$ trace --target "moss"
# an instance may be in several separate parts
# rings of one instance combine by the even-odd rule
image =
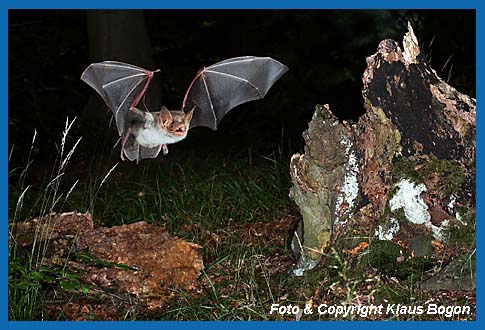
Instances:
[[[403,208],[395,209],[397,210],[391,211],[389,204],[386,204],[385,210],[383,216],[379,219],[379,224],[384,225],[388,223],[390,218],[394,218],[398,221],[399,225],[410,222],[407,219]]]
[[[323,105],[317,104],[315,107],[315,112],[316,116],[324,120],[327,119],[328,115],[328,114]]]
[[[407,252],[399,245],[389,241],[375,240],[371,243],[367,257],[368,264],[383,274],[389,276],[393,276],[401,280],[408,280],[415,281],[421,278],[423,273],[434,266],[434,261],[426,257],[410,258]]]
[[[437,175],[440,179],[440,185],[442,188],[442,194],[447,195],[460,190],[465,180],[465,174],[461,165],[456,160],[441,160],[431,154],[429,161],[421,163],[409,158],[400,158],[394,162],[392,173],[394,182],[396,182],[402,178],[406,178],[416,183],[416,184],[423,183],[430,179],[433,175]],[[396,188],[394,185],[391,195],[395,194]]]
[[[393,165],[392,174],[394,183],[403,178],[407,178],[416,183],[420,183],[423,182],[423,178],[421,174],[416,170],[416,162],[411,160],[407,158],[399,158]],[[394,195],[396,187],[394,185],[392,194]]]
[[[427,177],[436,173],[443,181],[444,188],[443,192],[446,196],[446,194],[450,194],[461,189],[462,186],[465,180],[465,174],[462,167],[457,161],[453,160],[440,160],[432,156],[431,158],[431,162],[428,162],[422,169],[423,175]]]
[[[329,280],[332,282],[341,281],[345,282],[345,285],[349,285],[349,283],[354,283],[359,281],[363,278],[366,271],[366,263],[361,261],[357,258],[351,258],[333,248],[332,248],[327,258]]]
[[[308,297],[313,295],[315,291],[315,288],[319,286],[322,282],[328,280],[329,275],[329,271],[327,267],[318,267],[318,266],[313,269],[305,271],[303,276],[288,276],[287,272],[280,272],[276,274],[272,278],[273,283],[284,283],[284,287],[291,291],[294,288],[298,288],[298,291],[305,294]],[[306,302],[297,300],[302,297],[295,295],[289,298],[291,302],[295,302],[300,304],[304,304]]]
[[[386,274],[393,276],[395,275],[394,272],[397,266],[398,258],[402,256],[404,252],[402,248],[398,245],[392,242],[388,241],[374,240],[371,244],[369,249],[368,260],[370,266],[377,269]]]
[[[424,256],[420,256],[422,257],[417,257],[408,259],[403,265],[400,269],[405,269],[407,273],[406,279],[408,283],[409,287],[413,287],[416,283],[421,281],[425,275],[426,272],[431,269],[437,264],[437,260]]]
[[[456,244],[463,246],[469,250],[475,249],[476,245],[476,215],[475,211],[464,210],[461,206],[458,211],[461,216],[461,221],[467,225],[461,226],[451,226],[447,231],[447,237],[449,237],[448,243],[449,245]]]

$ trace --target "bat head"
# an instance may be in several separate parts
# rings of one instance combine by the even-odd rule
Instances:
[[[162,107],[160,112],[160,116],[159,118],[160,122],[160,126],[169,134],[175,137],[185,137],[189,128],[190,122],[192,118],[193,110],[186,114],[182,111],[169,111],[166,107]]]

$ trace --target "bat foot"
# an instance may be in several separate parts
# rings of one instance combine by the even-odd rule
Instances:
[[[166,144],[162,145],[163,156],[164,155],[168,154],[168,148]]]

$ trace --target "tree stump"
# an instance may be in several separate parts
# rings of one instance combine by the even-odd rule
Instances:
[[[343,247],[343,238],[356,237],[409,242],[409,249],[426,240],[446,243],[451,237],[453,228],[474,227],[475,215],[475,154],[476,100],[459,92],[442,80],[431,67],[421,50],[410,23],[403,41],[403,50],[394,40],[384,40],[378,45],[377,53],[367,58],[367,67],[363,76],[363,91],[365,114],[354,124],[339,121],[331,112],[329,105],[318,106],[308,128],[303,134],[305,141],[305,154],[294,154],[289,165],[293,184],[289,194],[299,207],[302,215],[302,223],[293,240],[293,249],[298,256],[296,275],[314,267],[329,246]]]

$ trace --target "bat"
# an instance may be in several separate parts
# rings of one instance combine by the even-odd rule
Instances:
[[[114,61],[107,61],[90,64],[82,74],[80,78],[98,93],[113,112],[118,132],[121,138],[121,159],[125,160],[124,156],[131,161],[157,157],[162,149],[164,154],[168,153],[168,144],[173,144],[186,138],[189,128],[204,126],[216,130],[221,119],[232,109],[238,105],[253,100],[262,99],[271,87],[288,69],[285,65],[269,57],[244,56],[225,60],[204,68],[198,72],[189,85],[182,103],[181,110],[168,110],[164,105],[157,113],[138,109],[137,105],[144,96],[155,73],[161,70],[150,71],[131,64]]]

